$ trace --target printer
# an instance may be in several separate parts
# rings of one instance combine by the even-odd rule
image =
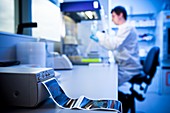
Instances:
[[[3,102],[3,105],[17,106],[30,107],[34,107],[38,105],[41,102],[49,97],[48,91],[45,88],[41,82],[49,79],[55,76],[55,73],[53,69],[51,68],[43,68],[25,67],[0,67],[0,102]]]

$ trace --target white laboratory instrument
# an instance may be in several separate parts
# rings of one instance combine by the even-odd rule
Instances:
[[[1,76],[0,83],[0,92],[1,90],[0,97],[0,103],[12,106],[32,107],[34,107],[38,105],[41,102],[49,97],[49,95],[47,91],[43,85],[42,86],[42,82],[54,77],[55,75],[55,73],[53,69],[51,68],[41,68],[23,67],[1,67],[0,70],[0,78]]]
[[[158,14],[157,19],[157,26],[156,30],[157,36],[156,41],[156,45],[160,47],[160,60],[161,62],[160,69],[158,69],[159,75],[160,73],[159,80],[159,93],[162,94],[170,94],[170,59],[169,61],[170,57],[170,10],[166,10],[162,11]]]
[[[21,64],[32,64],[42,67],[46,67],[46,53],[45,42],[21,42],[16,45],[16,50],[17,60],[21,62]]]
[[[47,57],[47,59],[46,66],[51,68],[58,69],[72,69],[73,67],[72,63],[71,62],[67,56],[63,54],[64,55],[54,55]]]
[[[158,14],[157,19],[157,23],[156,34],[157,32],[156,45],[158,45],[160,48],[160,54],[161,60],[166,60],[170,58],[170,11],[168,10],[164,11],[162,11]]]

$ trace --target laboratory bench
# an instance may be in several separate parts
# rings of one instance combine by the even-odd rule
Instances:
[[[57,70],[58,73],[61,73],[56,76],[56,78],[59,84],[67,96],[71,98],[78,98],[83,95],[84,96],[89,98],[90,99],[100,99],[117,100],[118,98],[118,71],[117,66],[116,64],[112,64],[110,65],[89,65],[91,66],[85,65],[74,65],[72,70]],[[37,106],[33,108],[15,107],[1,107],[0,113],[104,113],[109,113],[112,111],[108,111],[100,110],[102,111],[96,110],[97,111],[89,110],[72,110],[59,108],[53,101],[50,97],[48,99],[42,102]]]

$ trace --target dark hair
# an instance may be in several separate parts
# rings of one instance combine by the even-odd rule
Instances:
[[[117,15],[120,15],[120,13],[123,13],[123,16],[126,21],[127,19],[127,13],[125,8],[121,6],[117,6],[111,10],[111,13],[115,12]]]

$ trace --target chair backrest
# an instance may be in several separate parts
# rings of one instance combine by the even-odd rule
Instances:
[[[149,76],[149,80],[145,82],[148,84],[150,84],[151,80],[153,77],[156,71],[156,68],[159,64],[159,58],[160,48],[156,46],[155,46],[151,48],[146,57],[146,59],[143,66],[143,70],[145,74]]]
[[[159,58],[160,48],[156,46],[155,46],[151,48],[147,55],[143,65],[143,72],[145,73],[142,73],[133,77],[129,82],[132,84],[130,89],[131,93],[131,95],[132,97],[138,99],[136,100],[143,101],[145,99],[144,95],[139,92],[137,91],[139,90],[134,89],[134,84],[136,84],[140,86],[140,90],[143,90],[145,94],[147,91],[148,87],[151,83],[152,82],[152,78],[153,78],[157,69],[157,67],[159,64]],[[146,85],[144,86],[141,84],[146,83]],[[134,105],[135,104],[131,105],[134,106]]]

